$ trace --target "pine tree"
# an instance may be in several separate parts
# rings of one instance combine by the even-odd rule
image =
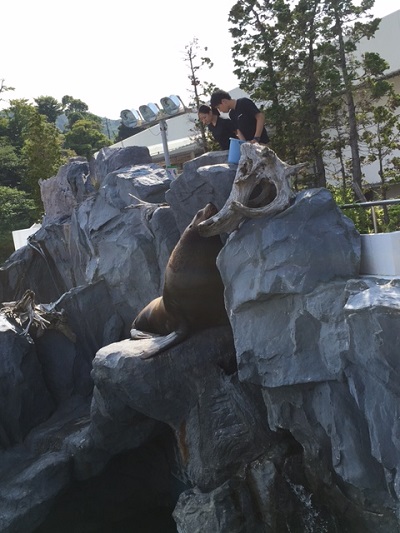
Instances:
[[[379,18],[368,22],[371,17],[367,12],[374,5],[374,0],[364,0],[358,6],[351,0],[325,0],[323,8],[325,17],[324,22],[324,34],[327,43],[331,43],[329,52],[331,57],[336,58],[336,65],[340,73],[343,94],[347,111],[349,128],[349,141],[351,152],[351,166],[352,178],[356,191],[361,190],[362,180],[362,174],[359,143],[359,136],[355,100],[355,95],[359,82],[358,75],[359,62],[353,60],[351,53],[355,51],[357,45],[363,37],[372,37],[379,24]]]
[[[358,121],[361,133],[360,138],[364,145],[366,152],[364,159],[368,163],[378,162],[378,173],[381,185],[380,189],[381,199],[386,199],[388,185],[390,181],[398,179],[398,158],[394,156],[394,151],[398,149],[400,142],[400,119],[398,111],[400,107],[400,95],[396,93],[393,84],[384,77],[384,71],[390,67],[377,53],[366,53],[363,62],[364,71],[363,83],[358,95]],[[383,207],[385,225],[389,223],[388,209]]]

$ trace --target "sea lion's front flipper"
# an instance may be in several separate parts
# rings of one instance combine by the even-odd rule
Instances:
[[[188,332],[187,328],[183,328],[175,331],[165,336],[155,336],[147,343],[142,352],[138,354],[141,359],[148,359],[153,357],[164,351],[168,348],[174,346],[182,341],[188,336]],[[146,343],[145,339],[143,342]]]
[[[158,337],[159,335],[151,333],[149,333],[133,328],[130,331],[130,338],[133,340],[138,340],[154,338],[154,337]]]

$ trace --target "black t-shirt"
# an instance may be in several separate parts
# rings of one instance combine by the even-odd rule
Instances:
[[[236,108],[229,111],[229,116],[237,129],[242,133],[247,141],[251,141],[254,137],[256,130],[256,122],[255,115],[261,112],[254,102],[248,98],[243,97],[236,100]],[[269,138],[266,130],[264,126],[261,136],[260,141],[262,143],[269,143]]]
[[[216,125],[210,124],[208,126],[209,130],[213,136],[220,146],[222,150],[228,150],[230,143],[229,138],[237,138],[235,127],[233,123],[229,118],[225,118],[218,116],[217,120]]]

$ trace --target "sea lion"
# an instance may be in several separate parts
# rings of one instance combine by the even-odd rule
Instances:
[[[216,259],[222,247],[222,241],[218,235],[211,237],[203,237],[199,234],[198,227],[200,223],[215,215],[219,211],[212,203],[208,203],[203,209],[199,210],[181,236],[172,252],[166,267],[162,295],[149,303],[138,315],[132,323],[130,334],[132,339],[153,339],[148,349],[139,356],[143,359],[147,359],[180,342],[192,332],[197,330],[229,323],[224,303],[224,287],[216,263]]]

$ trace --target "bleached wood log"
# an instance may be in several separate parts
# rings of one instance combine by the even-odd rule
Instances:
[[[0,314],[4,314],[9,319],[16,323],[22,330],[21,335],[27,336],[33,333],[36,337],[40,337],[46,329],[56,329],[62,333],[73,342],[76,343],[76,335],[70,328],[67,323],[67,319],[63,310],[61,311],[56,311],[53,304],[35,304],[35,292],[27,289],[20,300],[0,303]]]
[[[291,166],[279,159],[275,152],[266,146],[250,143],[243,143],[241,147],[241,155],[231,193],[225,204],[217,214],[199,225],[200,234],[206,237],[222,233],[230,233],[237,229],[242,221],[246,218],[257,218],[275,214],[286,209],[294,195],[290,185],[290,177],[306,166],[308,163]],[[251,199],[253,192],[258,194],[257,198]],[[271,192],[273,197],[271,201]]]

